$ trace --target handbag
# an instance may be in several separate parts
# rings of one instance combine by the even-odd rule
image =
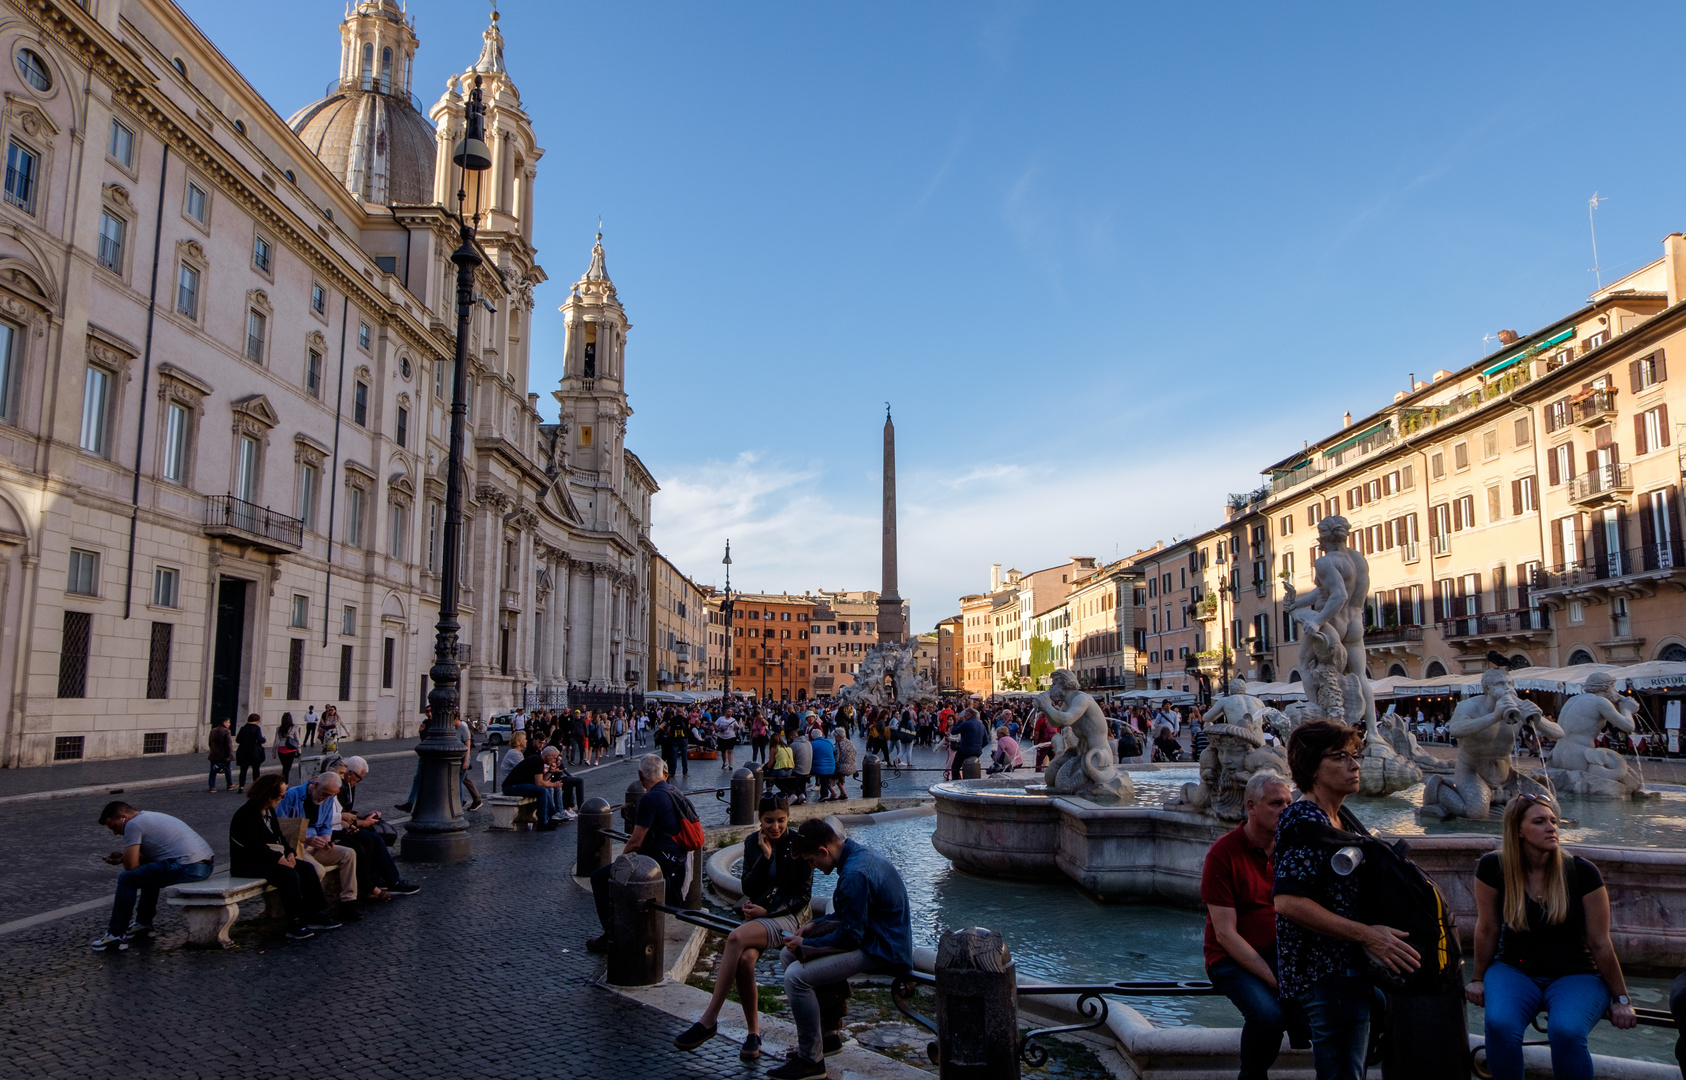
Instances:
[[[380,838],[389,849],[397,843],[399,836],[397,827],[383,820],[379,820],[364,828]]]

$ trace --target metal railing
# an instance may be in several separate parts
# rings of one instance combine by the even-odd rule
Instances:
[[[1572,478],[1569,482],[1569,499],[1573,503],[1604,501],[1614,496],[1630,493],[1633,489],[1630,466],[1624,463],[1609,463]]]
[[[1600,423],[1615,413],[1617,409],[1616,400],[1617,391],[1610,389],[1600,389],[1594,391],[1585,397],[1571,402],[1572,422],[1582,425]]]
[[[1533,586],[1537,589],[1552,589],[1583,586],[1644,573],[1670,572],[1686,569],[1686,562],[1679,541],[1665,543],[1654,543],[1607,553],[1602,557],[1594,557],[1536,569],[1533,576]]]
[[[1385,645],[1422,642],[1423,628],[1419,626],[1399,626],[1383,628],[1366,628],[1364,639],[1366,646]]]
[[[368,92],[375,92],[407,102],[417,113],[427,116],[426,110],[421,100],[415,95],[395,86],[392,77],[379,77],[371,74],[330,81],[323,92],[325,97],[341,93]]]
[[[1542,609],[1516,609],[1503,611],[1454,617],[1439,621],[1442,636],[1451,639],[1500,634],[1550,630],[1549,611]]]
[[[204,523],[207,528],[227,528],[294,548],[302,546],[303,523],[301,519],[278,513],[231,495],[207,497]]]

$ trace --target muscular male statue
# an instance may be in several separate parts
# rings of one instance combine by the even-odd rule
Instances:
[[[1065,731],[1066,747],[1048,765],[1044,773],[1046,788],[1050,794],[1069,794],[1122,796],[1134,793],[1128,776],[1117,769],[1106,718],[1092,697],[1078,688],[1076,677],[1068,669],[1059,669],[1052,673],[1049,689],[1035,696],[1035,704],[1054,726]]]
[[[1346,544],[1351,528],[1346,518],[1338,515],[1324,518],[1318,523],[1320,554],[1313,566],[1315,591],[1298,598],[1291,583],[1285,586],[1284,612],[1304,626],[1305,636],[1301,651],[1301,673],[1309,694],[1329,718],[1365,726],[1367,739],[1377,740],[1373,693],[1365,674],[1364,607],[1369,591],[1369,575],[1366,557]]]
[[[1629,767],[1622,755],[1613,749],[1595,746],[1594,740],[1606,725],[1619,731],[1631,733],[1635,730],[1634,716],[1640,706],[1635,699],[1616,695],[1613,677],[1604,671],[1587,676],[1582,693],[1573,696],[1564,705],[1557,718],[1563,734],[1550,753],[1547,774],[1560,793],[1612,798],[1628,797],[1640,791],[1640,779]]]

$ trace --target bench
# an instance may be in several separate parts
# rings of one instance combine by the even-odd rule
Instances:
[[[188,947],[230,949],[234,944],[227,930],[237,919],[241,902],[262,897],[265,903],[262,918],[283,918],[279,892],[263,878],[236,877],[224,870],[202,881],[181,883],[167,888],[161,893],[169,905],[179,908],[188,927]],[[323,888],[326,895],[333,896],[338,894],[338,866],[324,868]]]
[[[512,796],[499,794],[487,796],[484,801],[491,810],[493,819],[490,829],[502,831],[512,831],[532,825],[536,822],[537,800],[534,796]]]

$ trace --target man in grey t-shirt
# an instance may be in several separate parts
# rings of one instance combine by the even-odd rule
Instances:
[[[125,949],[132,938],[151,933],[160,890],[176,883],[206,880],[213,870],[214,854],[208,843],[180,819],[160,813],[139,811],[128,804],[117,800],[106,805],[99,818],[100,824],[123,838],[124,848],[104,856],[108,863],[124,867],[118,878],[114,905],[106,934],[90,943],[94,949]],[[130,919],[139,896],[138,920],[131,930]]]

